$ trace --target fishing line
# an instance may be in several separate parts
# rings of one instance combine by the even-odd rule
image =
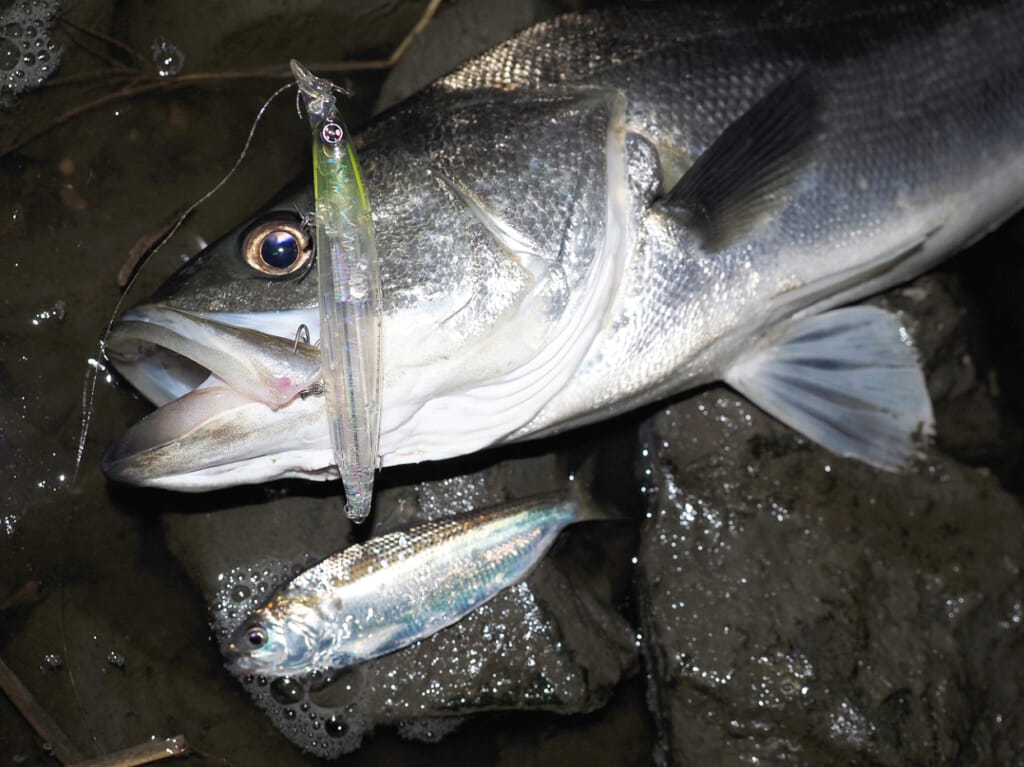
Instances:
[[[235,173],[247,155],[257,127],[273,100],[287,89],[296,86],[294,81],[280,87],[263,103],[254,120],[242,149],[234,164],[218,183],[184,210],[174,224],[152,249],[139,260],[116,303],[99,344],[100,350],[99,359],[88,359],[89,368],[86,372],[83,389],[81,432],[78,442],[74,472],[72,476],[72,486],[76,482],[84,453],[87,435],[93,410],[97,377],[100,370],[107,370],[103,362],[106,358],[106,343],[113,324],[133,286],[145,265],[177,232],[187,217],[220,190]]]
[[[187,217],[220,190],[240,167],[250,148],[256,129],[273,100],[289,88],[297,86],[295,82],[289,82],[276,90],[263,103],[254,119],[240,154],[233,165],[220,181],[183,211],[174,224],[149,252],[140,258],[115,305],[99,343],[99,355],[97,359],[90,358],[87,362],[88,368],[83,379],[81,428],[70,486],[76,485],[85,449],[88,432],[93,414],[97,381],[100,374],[108,371],[105,364],[107,340],[113,324],[134,284],[145,265],[177,232]],[[57,578],[60,596],[59,603],[59,623],[64,663],[75,702],[83,722],[89,722],[75,680],[67,641],[66,624],[66,597],[63,578],[74,510],[74,502],[69,504],[68,516],[64,528],[64,539]],[[94,743],[99,743],[95,733],[90,727],[90,734]]]

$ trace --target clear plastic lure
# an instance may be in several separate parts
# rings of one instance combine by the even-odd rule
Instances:
[[[322,371],[328,405],[332,445],[345,489],[348,516],[357,521],[365,519],[371,507],[374,473],[378,463],[380,400],[380,321],[381,291],[371,214],[354,148],[335,102],[336,85],[315,76],[294,58],[290,63],[312,127],[316,234],[316,256],[319,281]]]

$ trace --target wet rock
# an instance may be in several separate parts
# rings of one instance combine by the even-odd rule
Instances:
[[[393,726],[401,736],[436,742],[471,714],[503,710],[549,711],[564,714],[588,712],[603,706],[622,677],[636,667],[635,631],[613,608],[603,560],[597,556],[591,569],[558,558],[558,544],[525,582],[512,587],[454,625],[403,650],[343,670],[291,678],[242,677],[242,684],[282,733],[305,750],[329,759],[355,750],[378,725]],[[280,498],[271,503],[208,514],[175,514],[164,522],[169,544],[212,605],[215,633],[221,641],[279,585],[319,559],[345,547],[349,536],[339,533],[340,504],[337,498],[325,498],[303,511],[301,498]],[[567,482],[553,455],[509,461],[461,476],[382,490],[377,497],[373,535],[419,521],[455,514],[560,487]],[[609,537],[601,532],[593,541]]]
[[[967,467],[933,448],[920,466],[904,474],[888,474],[832,455],[805,440],[720,386],[659,412],[645,424],[643,478],[649,505],[638,558],[643,644],[649,679],[649,696],[659,732],[659,760],[672,764],[796,763],[805,764],[1017,763],[1024,757],[1019,692],[1022,686],[1024,509],[987,471]],[[938,359],[963,330],[933,321],[935,316],[956,317],[941,281],[931,277],[881,299],[906,312],[927,360]],[[961,355],[952,362],[928,365],[940,429],[950,401],[984,398],[987,389]]]
[[[936,416],[936,444],[941,451],[964,463],[990,465],[1002,459],[1001,452],[1007,449],[1007,426],[1000,412],[999,389],[995,380],[975,359],[970,322],[973,318],[969,310],[970,296],[963,290],[959,277],[948,273],[934,273],[923,277],[904,287],[890,291],[869,302],[897,313],[903,318],[920,354]]]

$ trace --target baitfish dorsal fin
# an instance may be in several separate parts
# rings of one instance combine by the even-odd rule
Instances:
[[[862,306],[837,309],[823,314],[791,320],[782,327],[781,334],[752,347],[728,371],[724,379],[761,408],[804,435],[839,455],[858,459],[882,469],[895,470],[905,468],[920,452],[921,445],[934,432],[934,417],[923,374],[899,318],[877,307]]]
[[[819,100],[807,73],[803,72],[787,79],[751,107],[728,127],[697,159],[662,201],[663,206],[680,212],[687,224],[697,232],[704,247],[711,251],[719,250],[749,235],[762,223],[784,207],[791,198],[790,189],[811,163],[812,150],[821,131]]]

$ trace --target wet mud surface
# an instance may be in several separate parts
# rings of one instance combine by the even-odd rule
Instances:
[[[280,81],[238,80],[114,100],[0,158],[0,522],[0,653],[85,756],[98,756],[159,736],[183,733],[202,751],[181,764],[302,765],[354,748],[349,764],[616,764],[685,763],[1024,764],[1021,699],[1024,662],[1024,532],[1020,353],[1024,331],[1018,298],[1024,225],[1020,217],[934,274],[877,299],[904,314],[921,350],[937,412],[937,441],[914,472],[892,476],[831,456],[803,440],[722,386],[711,388],[561,439],[383,475],[374,530],[562,486],[571,474],[626,519],[571,528],[534,576],[467,620],[411,648],[332,677],[298,684],[237,680],[223,668],[213,620],[230,621],[278,577],[364,536],[343,520],[333,486],[288,483],[191,497],[109,486],[98,470],[101,449],[150,407],[100,367],[82,464],[74,477],[86,374],[120,293],[115,279],[134,243],[214,185],[234,162],[255,111]],[[161,35],[186,53],[186,72],[249,68],[295,55],[312,62],[379,55],[414,22],[420,5],[384,3],[359,26],[340,12],[330,35],[308,9],[253,5],[244,13],[212,3],[206,25],[180,14],[176,4],[65,3],[64,12],[77,23],[129,42],[146,54]],[[305,128],[282,98],[257,132],[251,159],[142,273],[127,302],[140,301],[204,241],[237,223],[292,177],[307,159]],[[110,91],[110,81],[88,80],[29,92],[0,113],[2,145],[76,104]],[[501,15],[470,3],[444,5],[434,34],[484,47],[554,8],[541,4]],[[429,36],[388,83],[380,72],[351,77],[353,124],[367,115],[376,96],[390,102],[454,63],[429,54]],[[0,764],[56,764],[7,700],[0,696]],[[56,27],[64,52],[61,75],[104,69],[78,31]]]
[[[883,473],[835,457],[796,436],[726,389],[716,387],[660,412],[644,424],[644,477],[650,504],[638,556],[644,653],[659,729],[658,749],[673,764],[698,756],[703,763],[1019,764],[1024,757],[1019,711],[1024,585],[1021,578],[1024,508],[987,469],[965,465],[935,449],[916,470],[903,475]],[[916,310],[955,317],[956,309],[940,280],[927,277],[885,298],[904,306],[925,345],[948,337],[948,332],[913,321]]]

